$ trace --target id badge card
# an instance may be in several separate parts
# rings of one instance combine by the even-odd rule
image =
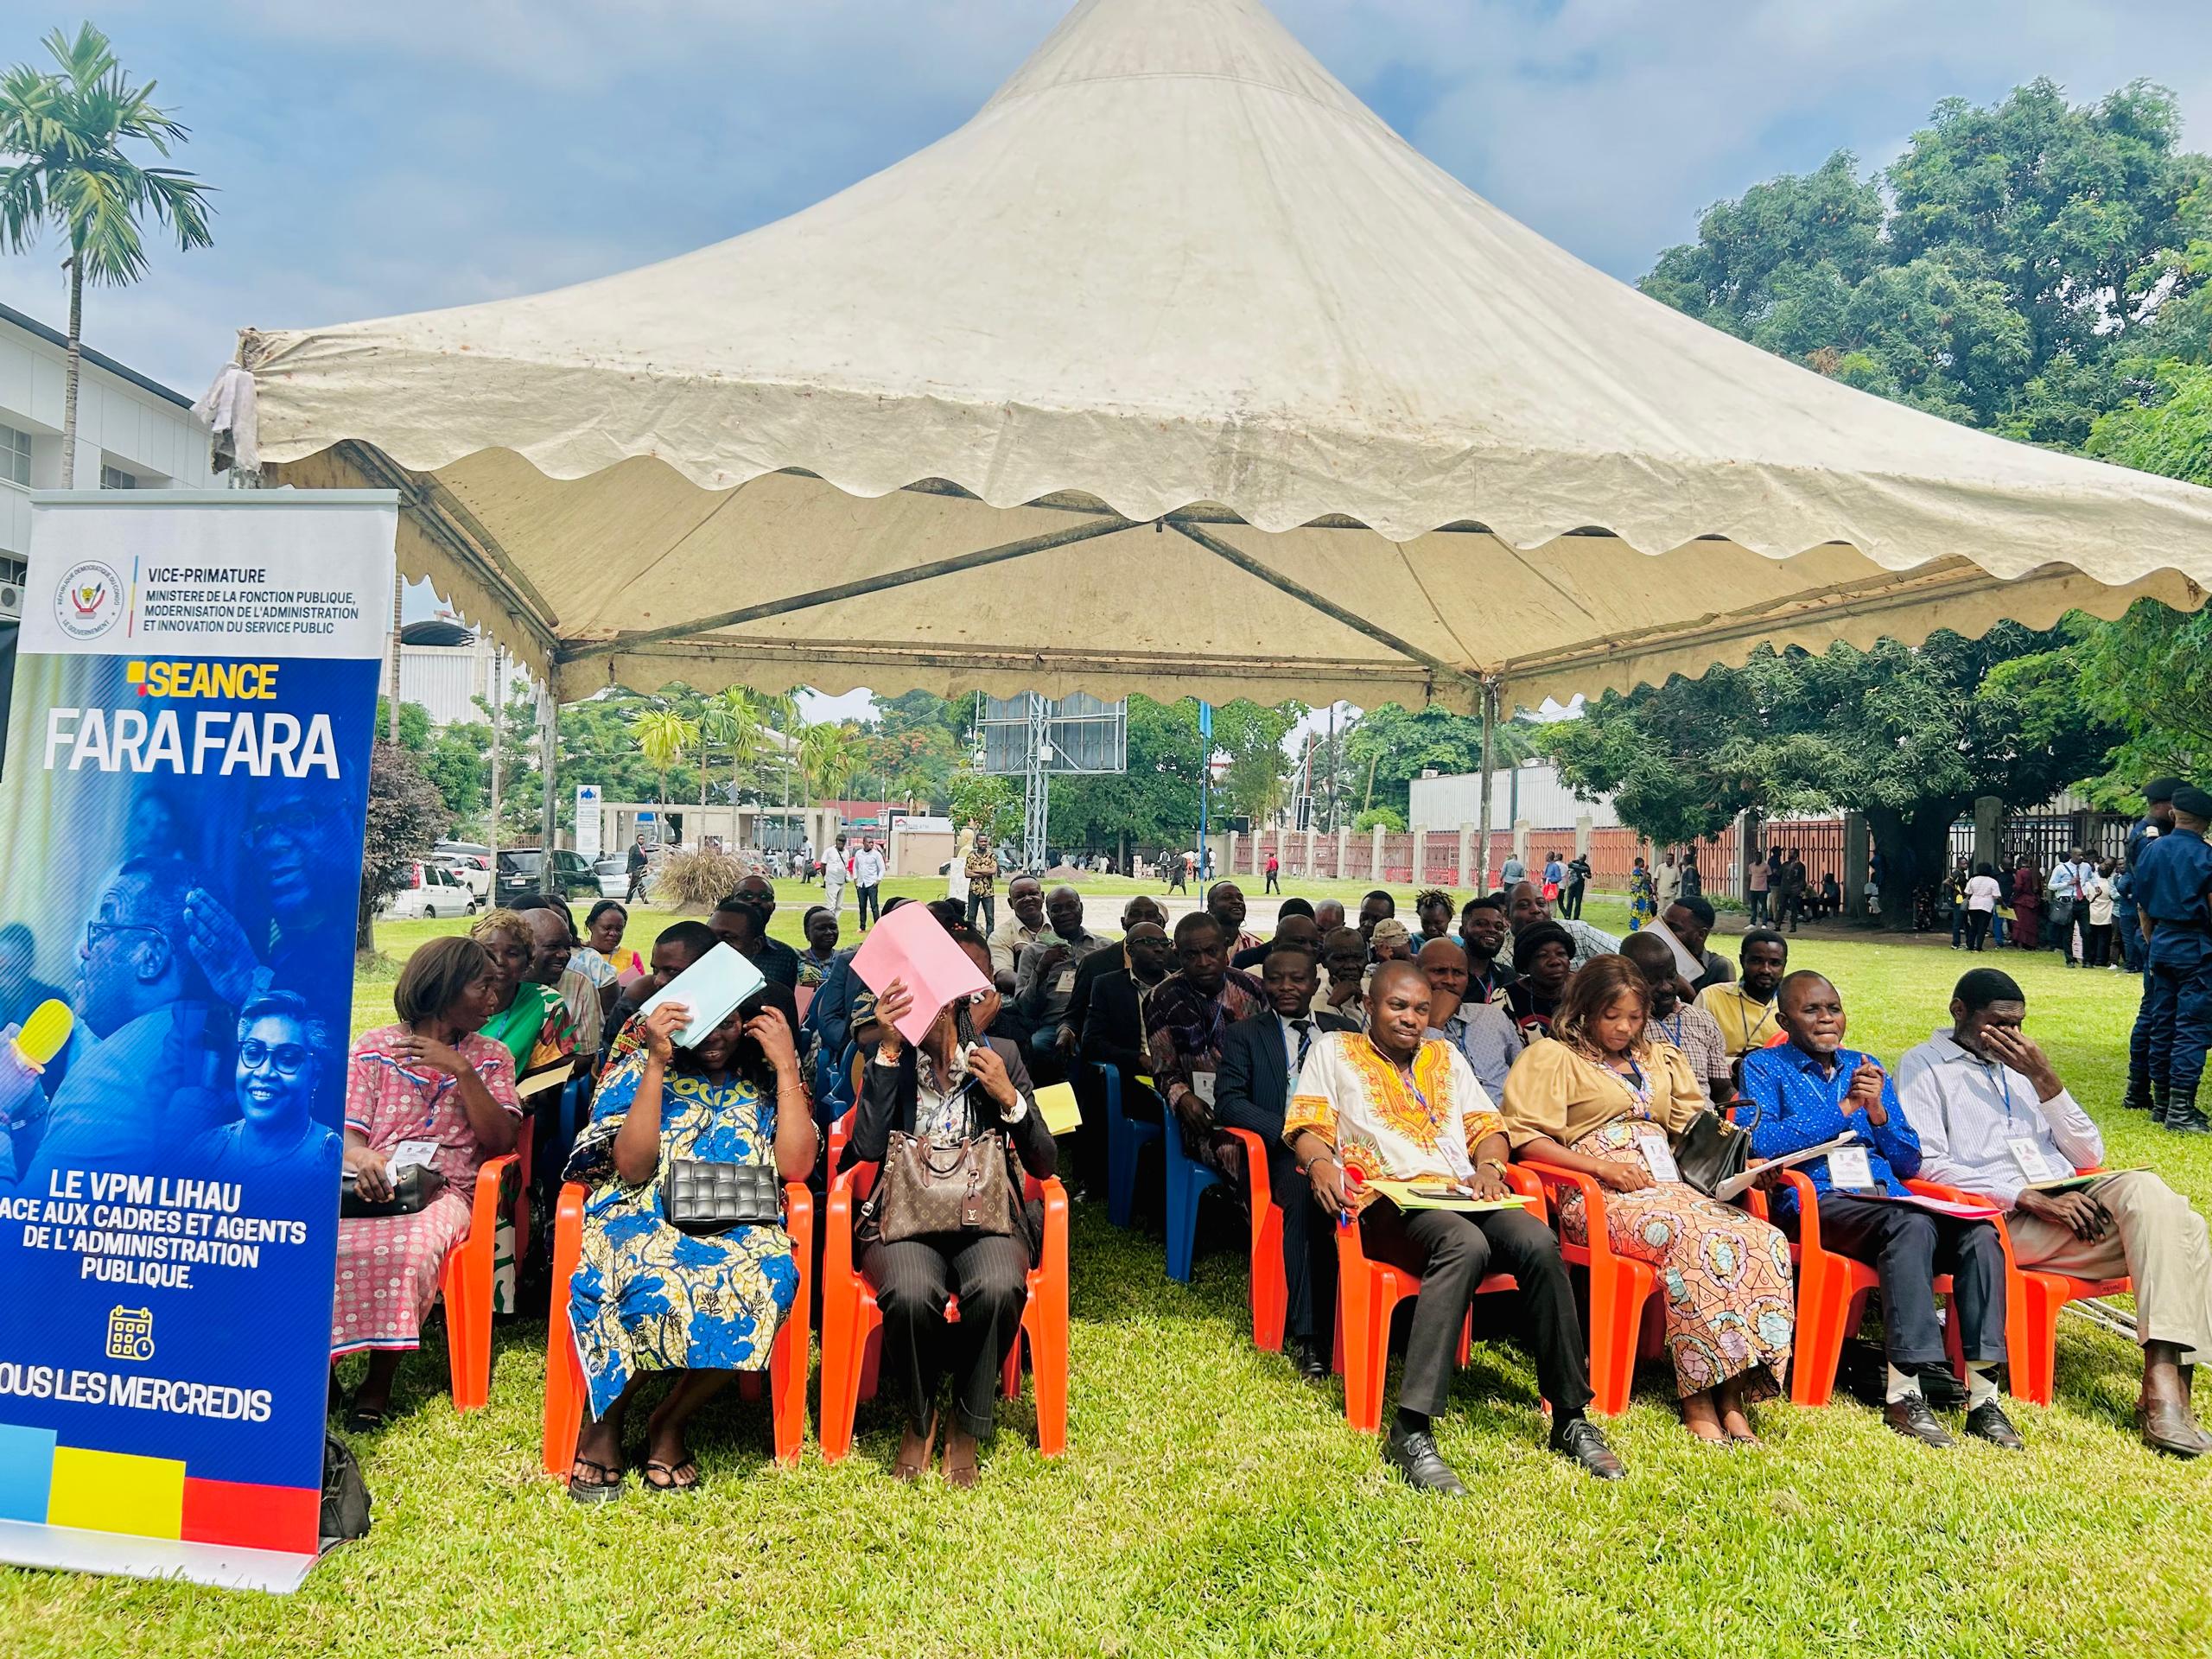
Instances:
[[[2031,1138],[2016,1137],[2007,1141],[2007,1147],[2024,1179],[2031,1185],[2060,1179],[2073,1173],[2069,1170],[2053,1169],[2050,1159]]]
[[[1637,1129],[1637,1135],[1639,1147],[1652,1179],[1662,1184],[1679,1182],[1681,1178],[1667,1136],[1658,1128],[1647,1126]]]
[[[430,1167],[434,1163],[441,1145],[438,1141],[427,1140],[407,1140],[400,1142],[393,1149],[389,1158],[389,1170],[393,1176],[410,1166]]]
[[[1192,1090],[1207,1108],[1211,1109],[1215,1103],[1216,1077],[1213,1073],[1206,1071],[1193,1071],[1191,1077],[1191,1084]]]
[[[1832,1185],[1840,1188],[1865,1190],[1872,1188],[1876,1184],[1872,1174],[1869,1149],[1864,1147],[1850,1147],[1837,1149],[1827,1154],[1827,1173]]]
[[[1072,992],[1077,970],[1075,966],[1071,965],[1060,969],[1056,975],[1054,985],[1054,995],[1067,995]]]

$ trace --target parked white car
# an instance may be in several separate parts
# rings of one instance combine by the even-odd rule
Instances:
[[[593,867],[602,898],[626,900],[629,887],[626,855],[613,855],[598,860]],[[649,867],[645,891],[649,897],[652,881],[652,873]]]
[[[476,895],[454,871],[435,861],[418,861],[409,865],[409,884],[385,901],[379,913],[391,919],[429,919],[474,915],[480,908]]]

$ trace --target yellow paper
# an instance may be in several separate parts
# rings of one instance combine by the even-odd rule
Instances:
[[[1533,1201],[1516,1194],[1497,1201],[1471,1197],[1414,1195],[1414,1187],[1440,1187],[1448,1185],[1441,1180],[1425,1179],[1420,1182],[1370,1178],[1364,1184],[1365,1188],[1390,1201],[1401,1210],[1447,1209],[1463,1212],[1478,1212],[1529,1206]]]
[[[1037,1089],[1034,1095],[1035,1106],[1050,1132],[1055,1136],[1074,1133],[1080,1127],[1080,1113],[1075,1091],[1071,1084],[1062,1083]]]

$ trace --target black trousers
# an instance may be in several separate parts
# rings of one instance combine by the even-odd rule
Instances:
[[[1557,1414],[1580,1414],[1592,1398],[1574,1295],[1553,1230],[1522,1209],[1465,1214],[1446,1211],[1400,1211],[1385,1199],[1370,1205],[1360,1217],[1363,1248],[1370,1257],[1421,1274],[1422,1286],[1414,1313],[1398,1398],[1400,1408],[1432,1416],[1445,1409],[1456,1363],[1460,1328],[1482,1278],[1494,1271],[1513,1274],[1519,1285],[1541,1389]]]
[[[861,1268],[874,1283],[883,1324],[880,1376],[884,1388],[897,1391],[916,1433],[926,1433],[942,1379],[950,1373],[957,1423],[980,1440],[991,1434],[1001,1372],[1018,1334],[1026,1305],[1029,1250],[1020,1237],[952,1234],[868,1245],[861,1256]],[[956,1294],[959,1300],[959,1321],[950,1325],[944,1318],[948,1298]]]
[[[1266,873],[1264,893],[1272,893],[1279,892],[1278,872],[1271,869]]]
[[[1958,1319],[1963,1354],[1971,1364],[1995,1363],[2005,1360],[2005,1262],[2002,1245],[1993,1223],[1938,1216],[1910,1205],[1829,1193],[1818,1205],[1822,1246],[1872,1267],[1878,1274],[1884,1305],[1885,1347],[1889,1362],[1903,1371],[1948,1364],[1932,1281],[1946,1272],[1953,1276],[1952,1315]],[[1785,1219],[1793,1234],[1797,1218],[1794,1210]]]
[[[979,914],[982,918],[981,925],[982,931],[987,934],[995,928],[995,893],[976,893],[971,890],[968,901],[967,918],[969,925],[976,926]]]
[[[857,888],[857,900],[859,914],[859,925],[864,931],[872,920],[880,919],[879,886],[873,884],[858,884]]]
[[[1993,915],[1993,911],[1974,909],[1967,912],[1967,949],[1978,952],[1983,950]]]
[[[1563,890],[1560,902],[1560,913],[1562,917],[1578,918],[1582,915],[1586,884],[1579,881],[1567,883]]]
[[[1286,1337],[1325,1346],[1332,1343],[1338,1273],[1334,1217],[1319,1209],[1291,1150],[1281,1143],[1279,1129],[1274,1137],[1262,1136],[1268,1149],[1268,1162],[1271,1194],[1283,1215],[1281,1243],[1286,1281]]]

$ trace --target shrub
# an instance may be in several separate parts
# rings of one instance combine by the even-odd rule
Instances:
[[[1389,833],[1402,832],[1408,828],[1404,815],[1390,806],[1378,806],[1363,810],[1355,819],[1351,827],[1355,833],[1367,833],[1378,827]]]
[[[655,902],[678,911],[709,911],[734,890],[747,871],[742,861],[725,852],[701,849],[672,853],[652,879],[652,892]]]

